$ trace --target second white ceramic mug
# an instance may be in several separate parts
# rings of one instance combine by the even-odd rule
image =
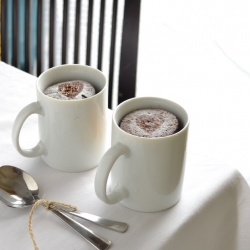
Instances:
[[[112,146],[104,155],[97,169],[95,181],[95,191],[97,196],[104,202],[108,204],[114,204],[118,202],[127,207],[133,210],[144,212],[155,212],[167,209],[177,203],[181,196],[184,173],[189,121],[188,115],[184,108],[173,102],[165,99],[153,97],[142,97],[128,100],[119,105],[113,113],[112,124]],[[125,132],[119,126],[121,119],[129,113],[135,110],[148,108],[158,108],[166,110],[176,115],[181,126],[181,130],[170,136],[165,137],[151,138],[138,137]],[[111,173],[110,193],[106,194],[106,188],[109,175]]]
[[[106,79],[102,72],[89,66],[73,64],[68,64],[54,67],[41,74],[37,80],[36,86],[37,102],[32,103],[23,108],[17,116],[13,126],[12,135],[13,144],[19,153],[26,157],[32,157],[41,156],[45,163],[53,168],[67,172],[77,172],[86,170],[97,166],[106,148],[106,130],[107,94]],[[86,99],[78,100],[61,100],[52,98],[47,96],[43,93],[46,88],[54,84],[71,80],[84,80],[92,84],[95,88],[97,93],[93,96]],[[23,149],[19,142],[19,136],[23,123],[32,114],[38,114],[38,123],[40,140],[34,148],[30,149]]]

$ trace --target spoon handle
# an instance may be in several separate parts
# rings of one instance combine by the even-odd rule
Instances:
[[[115,221],[107,219],[102,218],[98,216],[87,213],[82,212],[78,210],[77,211],[73,211],[69,209],[59,206],[56,203],[55,205],[51,205],[52,210],[53,209],[55,209],[58,211],[64,212],[80,218],[94,223],[105,228],[118,232],[123,233],[127,230],[128,226],[128,224],[123,222]]]
[[[96,248],[96,249],[101,250],[105,250],[109,248],[111,244],[112,243],[108,240],[97,235],[90,230],[79,223],[75,221],[63,213],[59,211],[53,210],[50,211],[55,214],[57,216],[67,224],[79,234],[86,240]]]
[[[121,222],[111,220],[102,218],[101,217],[86,213],[85,213],[78,211],[73,211],[68,213],[70,214],[78,217],[92,222],[103,227],[117,232],[121,232],[122,233],[126,231],[128,227],[128,224]]]

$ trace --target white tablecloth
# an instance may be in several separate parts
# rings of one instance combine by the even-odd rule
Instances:
[[[188,111],[190,119],[190,131],[189,150],[201,153],[217,159],[217,161],[238,169],[250,185],[250,76],[250,17],[249,13],[250,0],[242,0],[236,1],[212,0],[205,3],[198,0],[181,0],[175,1],[155,0],[153,5],[151,0],[143,0],[141,13],[136,96],[156,96],[166,98],[176,102],[183,106]]]
[[[132,249],[139,250],[143,249],[156,250],[160,249],[183,250],[248,250],[250,245],[250,191],[247,183],[238,170],[219,164],[211,158],[194,152],[188,152],[182,198],[173,208],[157,213],[141,213],[130,210],[119,204],[113,205],[104,204],[95,196],[93,183],[96,169],[78,173],[68,173],[60,172],[49,167],[40,158],[26,158],[18,154],[12,145],[11,136],[12,125],[17,114],[24,106],[36,100],[35,91],[36,78],[1,62],[0,64],[0,165],[13,165],[26,171],[36,179],[39,185],[41,197],[68,203],[76,206],[81,210],[111,219],[123,221],[129,223],[129,230],[123,234],[110,231],[79,219],[82,223],[98,234],[112,241],[112,249]],[[51,213],[46,211],[43,207],[39,207],[35,212],[33,221],[35,237],[39,248],[48,250],[53,249],[73,249],[77,250],[95,249]],[[0,249],[6,250],[21,249],[29,250],[34,248],[28,232],[28,219],[30,208],[20,209],[9,208],[0,202]],[[35,114],[25,122],[21,137],[22,145],[28,147],[34,146],[38,139]]]

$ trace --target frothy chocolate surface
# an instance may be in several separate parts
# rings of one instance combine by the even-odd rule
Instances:
[[[71,80],[73,81],[69,81],[55,84],[47,88],[44,92],[44,94],[48,96],[56,99],[67,100],[75,100],[84,99],[92,96],[95,95],[95,90],[93,86],[89,83],[85,81],[79,80]]]
[[[143,109],[141,110],[137,110],[132,112],[127,115],[122,119],[120,124],[120,128],[126,132],[136,136],[152,138],[157,137],[165,137],[173,134],[178,131],[179,124],[178,120],[175,115],[165,110],[159,109]]]

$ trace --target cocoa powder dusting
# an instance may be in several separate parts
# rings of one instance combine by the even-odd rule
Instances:
[[[142,129],[148,132],[148,133],[151,132],[155,131],[157,128],[161,126],[164,121],[163,117],[155,115],[150,116],[148,115],[141,115],[136,118],[136,124]]]
[[[61,93],[67,97],[72,98],[73,98],[82,91],[83,87],[83,83],[81,82],[73,82],[71,83],[64,83],[60,85],[59,85],[58,89]]]
[[[52,85],[47,88],[44,92],[44,94],[52,98],[63,100],[76,100],[85,99],[95,95],[96,92],[94,87],[93,86],[93,85],[88,82],[81,80],[70,80],[72,81],[63,82]]]
[[[143,137],[153,138],[158,137],[165,137],[173,134],[177,132],[179,128],[179,124],[178,120],[175,115],[165,110],[159,109],[143,109],[134,111],[123,117],[120,124],[120,128],[126,132],[136,136]]]

